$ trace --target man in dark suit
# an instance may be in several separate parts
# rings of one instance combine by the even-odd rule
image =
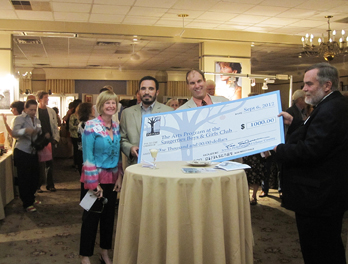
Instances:
[[[290,125],[288,132],[289,135],[285,144],[280,144],[274,148],[277,158],[282,164],[283,207],[295,211],[296,220],[302,253],[305,263],[316,264],[325,263],[346,264],[345,252],[341,237],[343,213],[347,210],[348,186],[348,104],[344,98],[338,90],[338,73],[336,68],[326,63],[320,63],[312,66],[305,72],[303,89],[306,103],[316,107],[306,121],[298,120],[285,112],[279,114],[284,117],[284,123]]]

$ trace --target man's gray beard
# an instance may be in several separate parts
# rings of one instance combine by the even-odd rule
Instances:
[[[325,93],[321,88],[314,97],[310,97],[310,99],[309,101],[307,97],[305,97],[305,101],[306,103],[311,105],[315,105],[319,104],[321,100],[325,97]]]

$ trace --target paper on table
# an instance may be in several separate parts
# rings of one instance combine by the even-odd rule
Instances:
[[[182,168],[182,172],[187,173],[205,173],[217,171],[213,168]]]
[[[147,160],[142,160],[142,167],[146,167],[150,168],[154,167],[154,163],[146,161]]]
[[[249,165],[236,162],[229,161],[225,161],[225,162],[220,163],[214,167],[217,168],[222,169],[228,171],[244,169],[247,169],[251,167]]]
[[[80,204],[80,206],[84,208],[87,211],[89,211],[92,206],[95,202],[97,198],[97,197],[92,190],[89,190],[81,201]]]

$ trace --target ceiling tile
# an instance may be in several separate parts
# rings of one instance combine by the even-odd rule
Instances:
[[[19,19],[32,20],[41,20],[54,21],[52,12],[42,11],[33,11],[21,10],[17,10],[15,11]]]
[[[161,17],[166,13],[168,9],[162,8],[141,7],[132,7],[128,14],[128,15],[132,16],[147,17]]]
[[[0,0],[0,10],[14,10],[14,9],[10,1],[6,0]]]
[[[326,23],[325,21],[321,21],[307,20],[300,20],[300,21],[290,24],[290,26],[295,27],[316,27],[325,25]]]
[[[268,6],[256,6],[248,10],[247,11],[249,15],[258,15],[271,16],[275,16],[289,9],[284,7]]]
[[[87,4],[69,3],[59,3],[53,2],[52,5],[52,10],[55,12],[71,12],[71,10],[74,10],[74,12],[79,13],[89,13],[91,9],[91,4]]]
[[[228,21],[233,18],[237,16],[237,14],[224,13],[220,12],[205,12],[205,13],[198,17],[197,19],[201,19],[200,20],[204,19],[214,21]]]
[[[93,2],[93,0],[49,0],[47,1],[54,2],[69,3],[73,3],[88,4],[92,4]]]
[[[147,7],[152,6],[158,8],[170,8],[175,4],[176,0],[137,0],[134,5],[135,6]]]
[[[299,0],[283,1],[265,0],[263,0],[260,4],[260,5],[265,6],[270,6],[287,7],[295,7],[307,1],[308,0]]]
[[[113,14],[111,15],[119,14],[124,15],[128,13],[130,9],[130,6],[124,6],[106,5],[93,5],[92,12],[92,14]]]
[[[319,11],[326,11],[329,9],[330,9],[335,6],[343,5],[347,4],[347,2],[343,0],[329,0],[331,1],[323,0],[309,0],[305,1],[301,4],[297,6],[297,8],[304,9]]]
[[[280,18],[273,17],[268,19],[267,19],[259,23],[259,25],[276,25],[283,26],[298,22],[300,20],[298,19]]]
[[[234,14],[239,13],[237,14],[243,13],[248,10],[255,6],[251,4],[246,4],[243,0],[243,3],[236,3],[224,2],[220,2],[213,6],[208,10],[218,12],[230,13]]]
[[[213,6],[219,2],[221,1],[217,0],[192,0],[188,1],[184,0],[179,0],[174,4],[173,9],[194,10],[208,10],[212,8]]]
[[[94,0],[94,4],[98,4],[113,5],[123,5],[130,6],[134,5],[134,4],[136,0]]]
[[[270,18],[265,16],[247,15],[239,15],[234,18],[228,21],[230,22],[245,23],[251,25],[261,22],[267,19],[269,19]]]

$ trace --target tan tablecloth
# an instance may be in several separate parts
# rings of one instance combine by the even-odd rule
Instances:
[[[12,158],[12,151],[10,150],[6,153],[2,155],[4,156],[0,156],[0,219],[4,219],[5,217],[4,207],[10,202],[14,199],[13,173]]]
[[[185,162],[157,162],[157,169],[142,168],[140,164],[128,167],[125,173],[120,201],[113,263],[118,264],[221,264],[227,263],[246,264],[253,263],[253,239],[251,223],[248,186],[244,170],[228,172],[220,170],[210,173],[185,174],[181,171],[181,167],[188,167]]]

